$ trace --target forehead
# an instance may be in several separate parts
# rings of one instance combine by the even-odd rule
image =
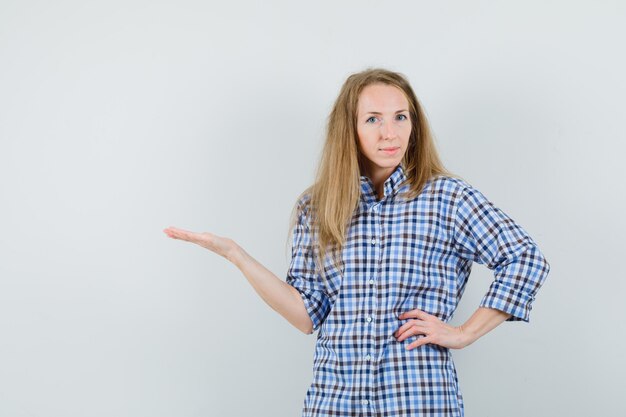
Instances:
[[[366,86],[360,93],[358,103],[358,109],[360,113],[372,111],[380,112],[385,111],[395,112],[395,111],[403,109],[408,109],[408,102],[402,90],[394,86],[378,83]]]

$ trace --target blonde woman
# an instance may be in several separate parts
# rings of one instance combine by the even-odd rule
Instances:
[[[348,76],[329,116],[324,148],[314,183],[297,198],[291,221],[291,259],[285,282],[264,267],[233,241],[207,232],[196,233],[171,227],[164,230],[169,237],[196,243],[234,262],[264,301],[302,332],[310,334],[317,330],[312,382],[305,395],[302,416],[464,416],[463,400],[450,350],[465,348],[504,321],[528,321],[532,303],[551,268],[539,248],[525,230],[468,182],[446,170],[438,157],[425,115],[407,79],[401,74],[376,67]],[[494,271],[494,279],[476,311],[459,327],[448,324],[462,295],[474,261]]]

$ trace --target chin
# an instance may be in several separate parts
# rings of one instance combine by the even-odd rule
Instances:
[[[396,159],[398,160],[393,160],[387,159],[383,161],[380,161],[379,166],[385,168],[391,168],[395,167],[400,163],[402,159],[400,158]]]

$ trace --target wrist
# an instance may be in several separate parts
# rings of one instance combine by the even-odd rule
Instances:
[[[474,342],[476,341],[477,337],[476,333],[467,328],[466,324],[458,326],[458,327],[460,334],[460,341],[463,347],[466,347],[470,345]]]
[[[230,248],[228,249],[225,257],[238,268],[241,269],[242,265],[245,260],[247,253],[240,246],[233,242]]]

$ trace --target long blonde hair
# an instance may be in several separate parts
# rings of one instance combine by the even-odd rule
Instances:
[[[369,68],[363,71],[351,74],[344,83],[328,117],[322,154],[316,172],[314,183],[300,194],[293,209],[289,226],[290,235],[302,211],[306,210],[310,217],[311,244],[317,272],[324,278],[324,260],[327,253],[331,252],[335,265],[341,261],[340,253],[345,242],[346,232],[351,219],[358,207],[361,193],[360,176],[365,174],[363,156],[358,147],[357,122],[357,112],[359,95],[364,88],[370,84],[381,83],[399,88],[404,94],[409,104],[410,121],[412,127],[406,152],[401,162],[411,188],[398,197],[410,200],[418,196],[427,180],[438,175],[460,177],[448,171],[443,165],[438,155],[427,119],[424,112],[409,83],[403,74],[380,68]]]

